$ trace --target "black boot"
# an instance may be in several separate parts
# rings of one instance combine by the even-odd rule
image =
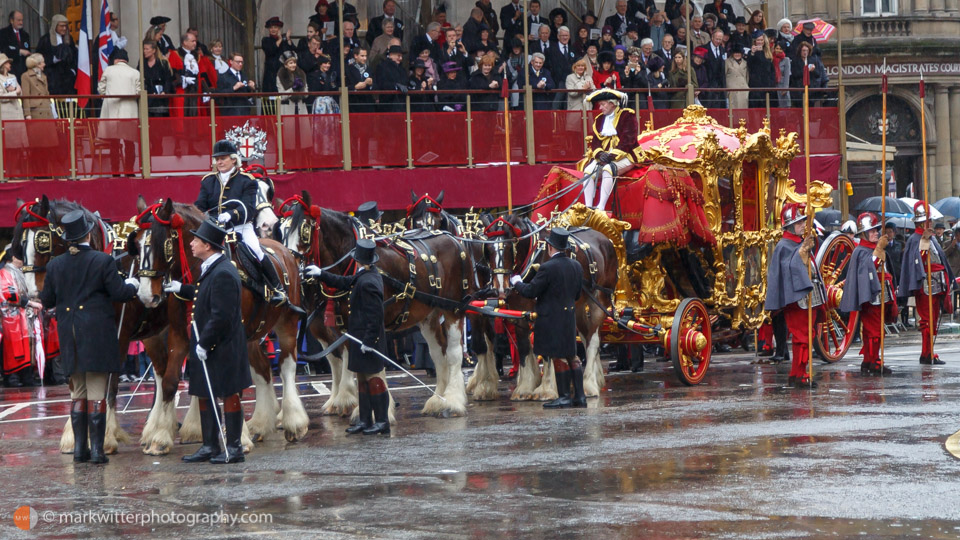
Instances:
[[[3,377],[5,387],[18,388],[23,386],[17,373],[13,373]]]
[[[360,433],[369,428],[373,423],[370,397],[367,387],[367,383],[363,382],[358,389],[358,405],[359,413],[357,423],[349,427],[345,430],[347,434],[355,434]]]
[[[363,435],[384,434],[390,434],[390,426],[388,417],[389,397],[384,381],[378,377],[368,381],[370,388],[369,398],[372,411],[376,421],[363,431]]]
[[[275,268],[268,256],[265,255],[261,260],[261,266],[267,285],[272,290],[272,295],[269,300],[271,304],[279,306],[288,300]]]
[[[240,407],[239,398],[239,394],[229,397],[224,400],[224,416],[226,432],[226,442],[227,446],[224,452],[222,452],[210,459],[210,463],[218,464],[237,463],[245,461],[244,453],[241,443],[241,437],[244,418],[242,407]],[[232,400],[236,403],[230,404]]]
[[[587,408],[587,403],[583,387],[583,367],[579,367],[571,370],[574,393],[572,400],[572,407],[577,408]]]
[[[201,398],[199,401],[201,430],[202,436],[202,445],[197,451],[192,454],[183,456],[182,460],[189,463],[209,461],[213,457],[222,453],[220,442],[221,435],[216,420],[218,411],[214,409],[215,405],[208,400]]]
[[[73,462],[86,462],[90,460],[91,454],[88,445],[88,424],[87,399],[74,399],[71,403],[71,423],[75,441],[74,455]]]
[[[107,402],[105,399],[97,401],[88,401],[88,428],[90,440],[90,463],[103,464],[108,463],[109,459],[105,455],[103,446],[106,428],[107,410]]]
[[[878,361],[870,366],[868,370],[870,373],[882,375],[892,375],[892,370],[884,364],[882,364]]]
[[[550,402],[544,404],[543,407],[548,409],[559,408],[567,408],[572,406],[572,401],[569,396],[570,392],[571,377],[569,369],[562,371],[555,371],[556,385],[557,383],[558,398]]]
[[[19,372],[21,380],[22,387],[33,387],[38,386],[38,382],[34,375],[33,369],[31,367],[27,367]]]
[[[499,378],[502,378],[504,374],[503,371],[503,357],[500,355],[495,355],[496,369]]]

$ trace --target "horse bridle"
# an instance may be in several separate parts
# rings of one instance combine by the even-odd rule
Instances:
[[[26,247],[28,231],[34,229],[33,247],[36,254],[52,256],[53,248],[53,234],[61,235],[62,230],[54,224],[49,219],[34,212],[33,207],[41,203],[35,201],[22,204],[15,212],[15,216],[19,216],[22,211],[36,220],[32,221],[25,221],[20,224],[23,232],[19,241],[22,253],[26,254]],[[31,273],[44,272],[46,264],[38,266],[25,264],[21,268],[22,273]]]

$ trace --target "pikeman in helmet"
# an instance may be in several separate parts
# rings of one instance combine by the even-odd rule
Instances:
[[[287,299],[273,263],[266,258],[261,248],[253,225],[256,215],[258,186],[257,181],[252,175],[241,170],[241,159],[235,144],[227,140],[220,140],[215,143],[212,156],[215,162],[217,172],[206,175],[201,181],[200,191],[195,204],[200,210],[208,213],[217,223],[228,231],[238,233],[246,245],[261,262],[261,267],[268,285],[274,291],[270,302],[280,306]]]
[[[915,232],[907,239],[903,254],[899,287],[900,296],[914,295],[916,302],[916,310],[922,341],[920,364],[945,364],[933,351],[930,328],[933,335],[937,335],[939,318],[942,308],[950,309],[949,285],[953,280],[951,269],[946,264],[946,255],[934,237],[934,230],[928,215],[924,201],[916,201],[914,209]],[[930,258],[930,281],[928,285],[927,267],[928,258]],[[931,319],[930,302],[933,302]]]
[[[812,387],[816,385],[808,375],[809,344],[807,303],[809,294],[813,291],[813,308],[823,303],[824,296],[819,282],[816,289],[811,276],[810,265],[813,264],[812,275],[817,276],[818,272],[810,256],[815,243],[813,233],[804,238],[805,205],[788,202],[781,211],[783,238],[778,242],[768,266],[767,281],[767,293],[764,309],[773,312],[781,311],[793,341],[792,365],[788,382],[799,387]]]
[[[616,178],[636,166],[637,158],[634,152],[638,145],[638,121],[633,110],[625,107],[629,99],[625,93],[612,89],[603,88],[588,95],[586,100],[598,105],[601,114],[597,116],[593,124],[593,136],[590,149],[583,168],[585,176],[590,176],[584,187],[584,201],[586,206],[605,210],[608,200],[614,189]],[[600,170],[600,194],[596,195],[596,169]],[[598,203],[594,206],[595,195]]]
[[[889,267],[885,267],[884,283],[882,287],[879,278],[879,267],[886,264],[885,249],[888,243],[888,237],[881,235],[881,224],[877,216],[871,213],[861,213],[857,220],[859,243],[854,250],[847,270],[840,308],[843,312],[860,312],[861,327],[863,342],[861,372],[890,374],[891,370],[880,362],[880,335],[884,331],[881,325],[881,309],[887,307],[886,321],[895,320],[897,309],[894,294],[893,277]]]

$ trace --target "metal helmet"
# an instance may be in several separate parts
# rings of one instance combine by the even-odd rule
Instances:
[[[913,220],[915,224],[918,224],[927,221],[929,218],[927,211],[926,204],[923,200],[918,200],[914,206],[914,216]]]
[[[786,228],[806,218],[804,205],[797,203],[786,203],[781,210],[781,223],[783,228]]]
[[[841,233],[853,234],[857,234],[858,230],[857,224],[859,221],[859,217],[857,223],[852,220],[848,220],[843,223],[840,229]]]
[[[857,219],[857,233],[862,235],[868,231],[881,228],[881,223],[875,214],[868,212],[864,212],[859,215]]]

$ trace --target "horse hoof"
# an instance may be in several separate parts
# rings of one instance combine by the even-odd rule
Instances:
[[[169,445],[164,444],[156,442],[151,442],[142,449],[142,453],[146,455],[159,456],[168,454],[170,450]]]

